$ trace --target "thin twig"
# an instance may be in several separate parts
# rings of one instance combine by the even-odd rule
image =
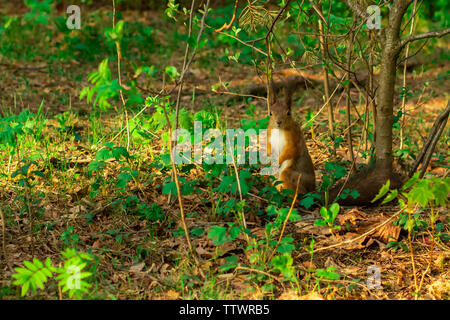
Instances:
[[[323,63],[324,83],[324,87],[325,101],[327,101],[328,111],[328,123],[331,137],[334,141],[334,123],[333,108],[330,97],[329,87],[328,64],[328,60],[326,56],[328,44],[328,41],[325,35],[323,25],[321,19],[318,22],[318,27],[320,35],[319,36],[319,41],[322,55]],[[319,9],[313,3],[313,7],[318,15],[322,16],[322,5],[323,4],[319,3]]]
[[[257,269],[250,268],[239,266],[234,270],[242,270],[251,272],[258,273],[265,275],[275,280],[281,284],[283,288],[285,287],[283,281],[277,277],[270,274],[264,271]]]
[[[224,24],[221,28],[216,29],[215,32],[221,32],[221,31],[229,29],[233,23],[236,17],[236,14],[239,0],[235,0],[235,4],[232,18],[229,24],[225,23]]]
[[[412,212],[417,210],[418,204],[416,204],[414,209],[412,210],[408,210],[408,220],[409,218],[408,226],[409,224],[408,231],[408,242],[410,249],[410,254],[412,266],[413,270],[414,282],[416,293],[418,293],[418,285],[416,269],[415,263],[414,252],[412,244],[412,236],[411,238],[412,224],[411,222],[412,218]],[[417,300],[417,295],[416,298]]]
[[[299,185],[301,178],[301,174],[300,174],[297,180],[297,182],[295,194],[293,200],[291,204],[290,209],[284,221],[280,235],[278,241],[273,250],[270,257],[269,257],[268,261],[271,261],[277,249],[281,242],[282,238],[284,234],[285,228],[290,216],[297,199],[298,195],[298,191]]]
[[[7,253],[6,244],[6,223],[4,214],[1,208],[0,209],[0,217],[2,221],[1,226],[2,224],[2,251],[4,260],[9,267],[9,261]]]
[[[190,253],[192,256],[200,274],[204,277],[203,271],[200,267],[199,261],[196,253],[193,248],[190,238],[189,231],[186,223],[183,204],[180,185],[178,177],[178,174],[175,162],[173,148],[172,144],[173,140],[171,138],[169,144],[170,154],[172,165],[172,171],[176,186],[177,192],[177,196],[180,209],[180,213],[183,226]],[[184,77],[190,66],[196,54],[198,46],[194,48],[190,58],[186,63],[189,49],[189,45],[187,45],[186,48],[185,58],[182,72],[178,81],[177,82],[180,87],[178,94],[176,109],[175,114],[176,114],[174,126],[172,129],[166,108],[163,102],[163,108],[167,123],[169,131],[169,137],[172,137],[172,130],[176,132],[178,124],[178,112],[180,105],[180,99],[181,89],[184,81]],[[208,12],[209,4],[210,0],[207,0],[201,22],[200,30],[197,37],[197,45],[199,42],[204,29],[204,23],[206,16]],[[194,4],[192,2],[191,11],[191,22],[193,15],[193,8]]]
[[[352,165],[349,170],[351,173],[354,169],[355,158],[353,150],[352,132],[351,121],[351,95],[350,86],[351,74],[350,76],[352,62],[352,58],[353,46],[355,34],[353,31],[350,36],[347,52],[347,68],[349,71],[347,74],[347,80],[348,82],[346,88],[346,114],[348,129],[347,136],[347,140],[350,156],[352,161]],[[353,28],[356,24],[356,18],[354,15],[353,22]]]
[[[125,122],[127,133],[127,149],[129,152],[130,142],[130,134],[129,125],[128,114],[123,94],[122,86],[121,67],[121,61],[122,55],[121,51],[120,40],[116,40],[115,42],[117,55],[117,64],[118,80],[120,88],[119,93],[121,100],[124,114],[125,118]],[[114,30],[116,23],[115,25],[116,9],[115,0],[113,0],[113,28]]]
[[[405,106],[406,104],[406,79],[407,65],[405,60],[404,64],[403,73],[403,92],[401,108],[402,113],[401,117],[402,117],[401,121],[400,130],[400,144],[399,148],[403,150],[403,144],[404,126],[406,118]],[[417,4],[417,0],[414,0],[412,17],[409,35],[412,35],[414,29],[415,17],[416,6]],[[410,43],[406,44],[405,57],[408,57],[410,48]]]
[[[196,253],[193,248],[190,237],[188,228],[186,222],[183,204],[182,200],[181,191],[177,170],[175,162],[174,155],[172,148],[172,138],[169,141],[169,149],[172,167],[173,177],[174,177],[177,193],[178,202],[180,210],[181,221],[185,232],[186,239],[190,253],[202,277],[205,277],[199,263]],[[169,131],[169,137],[172,137],[172,130],[166,108],[164,103],[163,108],[167,123]]]
[[[436,120],[430,132],[427,140],[424,144],[421,150],[414,163],[410,172],[410,177],[415,173],[418,167],[424,158],[431,148],[431,155],[439,138],[442,133],[443,129],[446,126],[447,120],[450,114],[450,100],[449,100],[445,109],[439,116]]]

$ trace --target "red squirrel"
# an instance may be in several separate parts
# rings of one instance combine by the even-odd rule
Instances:
[[[304,194],[315,191],[315,176],[314,167],[306,145],[304,136],[300,126],[292,117],[292,99],[293,87],[286,87],[285,101],[278,101],[275,91],[271,83],[269,90],[270,112],[269,123],[267,132],[268,136],[268,155],[278,160],[278,170],[275,174],[276,180],[283,182],[276,187],[279,189],[289,189],[296,190],[298,178],[300,176],[298,191],[299,194]]]

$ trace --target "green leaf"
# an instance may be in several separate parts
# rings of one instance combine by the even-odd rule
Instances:
[[[435,199],[435,203],[437,206],[441,206],[445,207],[448,202],[448,195],[450,191],[450,178],[446,177],[448,178],[443,179],[439,179],[437,178],[433,180],[432,192],[433,192]]]
[[[205,233],[205,230],[201,228],[196,228],[192,229],[190,233],[194,236],[197,237]]]
[[[388,179],[386,183],[380,188],[379,192],[375,198],[371,201],[373,203],[385,195],[389,190],[390,184],[390,180]]]
[[[229,231],[229,236],[230,234],[229,239],[232,240],[233,240],[237,238],[241,232],[240,228],[236,227],[237,226],[232,226]]]
[[[125,189],[129,181],[130,181],[134,178],[127,172],[123,172],[118,175],[117,180],[116,187],[120,189]]]
[[[274,268],[280,271],[285,277],[289,278],[292,276],[293,272],[292,263],[293,265],[293,259],[290,254],[282,254],[284,255],[275,256],[271,261],[272,264]]]
[[[323,220],[315,220],[314,225],[317,226],[326,226],[327,224],[327,222]]]
[[[334,203],[330,206],[329,210],[331,213],[331,221],[334,221],[340,209],[340,207],[338,203]]]
[[[122,147],[117,147],[112,149],[112,153],[113,157],[117,160],[119,160],[122,155],[125,159],[129,159],[130,157],[130,156],[126,148]]]
[[[329,219],[329,215],[328,211],[326,207],[321,207],[320,212],[321,215],[324,220],[328,220]]]
[[[357,199],[360,195],[360,193],[356,190],[352,190],[349,194],[355,199]]]
[[[99,150],[96,155],[95,160],[101,161],[105,161],[111,158],[112,158],[112,154],[110,150],[105,148],[100,150]]]
[[[302,216],[300,215],[296,209],[293,209],[289,218],[289,221],[294,222],[300,221],[302,218]]]
[[[177,191],[176,184],[174,181],[169,181],[171,182],[166,183],[163,188],[162,193],[168,195],[168,194],[177,195]]]
[[[26,281],[28,282],[25,282],[23,286],[22,285],[21,296],[25,296],[28,291],[30,286],[30,282]]]
[[[208,233],[208,237],[213,240],[213,244],[216,245],[220,245],[228,241],[226,235],[227,229],[226,227],[218,226],[212,226],[209,231]]]
[[[382,202],[382,204],[388,203],[389,202],[395,199],[398,195],[398,190],[396,189],[391,190],[390,192]]]
[[[166,65],[165,72],[170,77],[172,81],[176,79],[179,75],[179,72],[178,72],[176,67],[172,66],[167,66]]]
[[[315,201],[313,197],[311,196],[307,196],[300,200],[300,205],[308,209],[313,205],[314,205]]]
[[[124,22],[125,21],[122,20],[118,21],[116,25],[114,30],[120,41],[120,39],[121,39],[123,35]]]
[[[30,270],[33,271],[35,271],[39,268],[36,266],[32,263],[28,261],[24,261],[24,265]]]
[[[224,271],[237,267],[237,263],[239,259],[240,258],[236,255],[233,255],[225,257],[225,261],[227,261],[222,265],[220,267],[220,271],[224,272]]]
[[[401,187],[402,192],[403,191],[409,188],[419,179],[420,171],[418,171]]]
[[[277,249],[277,252],[282,253],[291,253],[295,248],[296,247],[292,244],[288,243],[283,243],[285,244],[280,244]]]
[[[430,186],[430,181],[426,179],[422,179],[417,182],[408,193],[407,195],[408,201],[409,201],[413,203],[417,203],[424,207],[428,205],[430,201],[434,199],[434,194],[431,189]]]
[[[340,278],[340,274],[333,271],[337,269],[333,267],[328,267],[326,270],[322,269],[317,269],[316,271],[316,275],[319,277],[325,278],[331,280],[339,280]]]

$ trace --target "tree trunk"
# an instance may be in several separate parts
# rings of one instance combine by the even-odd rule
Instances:
[[[397,59],[401,51],[400,40],[400,32],[402,19],[410,3],[410,0],[395,0],[390,11],[389,18],[389,22],[386,33],[385,45],[382,52],[381,66],[378,93],[378,101],[376,121],[376,169],[388,178],[392,172],[393,157],[392,148],[392,140],[393,111],[396,75],[396,71]]]

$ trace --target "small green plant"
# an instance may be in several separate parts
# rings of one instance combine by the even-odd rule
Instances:
[[[386,244],[385,248],[392,248],[392,249],[394,252],[398,250],[399,249],[401,249],[406,252],[408,249],[407,245],[401,241],[397,241],[393,240],[394,241],[390,241]]]
[[[277,270],[288,280],[295,283],[297,287],[299,293],[301,296],[301,288],[298,279],[297,279],[295,267],[293,265],[293,259],[291,255],[286,253],[285,254],[273,257],[272,261],[271,259],[271,264],[274,270]]]
[[[120,91],[121,87],[118,82],[118,79],[111,79],[111,71],[108,65],[108,59],[105,59],[99,64],[98,71],[94,72],[89,75],[89,81],[94,85],[91,87],[86,87],[81,90],[80,95],[80,99],[86,97],[88,103],[92,103],[95,112],[97,105],[103,112],[113,107],[108,100],[113,99],[117,99]]]
[[[436,240],[440,241],[439,233],[436,235],[436,223],[439,213],[438,206],[445,207],[449,204],[448,195],[450,191],[450,177],[441,178],[435,177],[424,179],[419,178],[421,172],[417,172],[399,189],[390,189],[390,181],[388,180],[373,200],[374,202],[384,197],[382,204],[397,199],[401,209],[399,213],[399,217],[394,223],[408,231],[408,243],[411,256],[411,261],[413,269],[415,289],[416,291],[412,294],[418,294],[420,290],[421,286],[418,281],[416,273],[416,267],[413,250],[413,239],[419,230],[427,226],[426,222],[421,218],[423,213],[427,212],[430,220],[431,228],[431,236],[428,267],[432,265],[434,247]],[[397,243],[391,243],[391,248],[400,244]],[[406,214],[401,213],[406,210]],[[405,246],[400,245],[403,249]]]
[[[340,210],[340,207],[338,203],[333,203],[328,209],[325,207],[321,207],[320,212],[322,219],[320,220],[316,220],[313,225],[320,226],[328,226],[331,232],[334,230],[339,230],[340,226],[335,224],[335,220]]]
[[[407,212],[407,214],[399,213],[399,219],[396,220],[396,224],[414,234],[427,226],[426,222],[421,217],[421,212],[417,210],[420,208],[424,210],[429,208],[429,216],[432,228],[433,240],[435,236],[435,226],[439,212],[436,207],[441,206],[445,207],[448,203],[448,194],[450,191],[450,177],[440,178],[435,177],[426,179],[419,179],[420,172],[417,172],[414,176],[405,183],[400,189],[390,189],[390,183],[389,179],[382,187],[377,195],[372,201],[372,203],[384,197],[382,204],[398,199],[401,208]]]
[[[62,232],[60,239],[64,241],[65,245],[72,246],[74,246],[78,244],[79,240],[79,236],[76,234],[74,234],[74,227],[72,226],[68,226],[66,230],[67,231]]]
[[[23,151],[21,153],[22,146],[32,146],[34,142],[34,139],[25,139],[28,137],[33,137],[42,131],[42,127],[45,123],[45,121],[38,121],[43,106],[42,102],[37,115],[31,113],[27,110],[22,111],[19,115],[13,115],[8,117],[0,118],[0,151],[5,150],[8,152],[9,158],[7,172],[9,175],[11,162],[14,155],[17,157],[17,161],[20,161]]]
[[[41,205],[42,199],[45,195],[39,191],[35,192],[34,189],[37,184],[37,177],[44,177],[43,171],[37,170],[32,170],[33,167],[37,167],[36,161],[26,162],[24,160],[25,164],[15,171],[11,176],[12,179],[17,178],[16,186],[17,190],[17,195],[13,201],[21,203],[20,210],[21,216],[26,215],[28,219],[30,234],[32,241],[32,249],[34,252],[34,227],[36,218],[42,215],[44,211]]]
[[[140,219],[153,222],[157,221],[161,221],[166,217],[162,212],[162,208],[157,204],[153,202],[151,206],[141,200],[135,195],[132,195],[127,197],[121,201],[122,208],[125,212],[137,215]]]
[[[325,162],[325,170],[326,172],[323,176],[322,183],[320,189],[324,191],[325,197],[324,202],[326,207],[329,205],[329,188],[334,184],[340,179],[344,177],[348,173],[344,166],[336,162]],[[336,201],[339,199],[345,199],[351,195],[355,199],[361,195],[355,190],[350,190],[347,188],[342,191],[334,201]]]
[[[320,292],[320,284],[322,281],[339,280],[340,278],[340,274],[335,271],[338,270],[334,267],[330,266],[325,269],[317,269],[315,270],[316,284],[314,288],[313,287],[313,291],[317,288],[318,288],[318,292]]]
[[[212,226],[209,231],[208,233],[208,237],[213,240],[213,244],[218,246],[223,244],[226,242],[232,241],[238,237],[242,230],[233,223],[228,223],[228,227],[216,226]]]
[[[139,172],[133,169],[133,158],[124,147],[116,146],[112,143],[108,142],[109,143],[104,143],[104,147],[97,152],[95,159],[89,163],[88,170],[89,175],[94,177],[94,181],[91,187],[90,197],[95,197],[98,193],[102,191],[106,192],[106,188],[108,187],[119,192],[124,192],[128,184],[131,180],[136,179]],[[122,167],[120,169],[121,173],[119,173],[115,179],[105,180],[102,174],[108,163],[113,160],[117,160]]]
[[[38,288],[44,290],[44,285],[51,278],[58,280],[57,284],[62,293],[68,292],[69,298],[73,298],[80,299],[89,292],[91,285],[88,280],[93,274],[84,270],[89,262],[94,258],[88,253],[78,252],[74,249],[67,249],[61,252],[62,258],[62,266],[58,267],[54,266],[50,258],[47,258],[43,263],[38,259],[34,258],[32,262],[28,261],[24,261],[24,267],[15,268],[16,273],[12,277],[16,279],[13,284],[21,287],[21,295],[25,296],[30,288],[35,294]]]

